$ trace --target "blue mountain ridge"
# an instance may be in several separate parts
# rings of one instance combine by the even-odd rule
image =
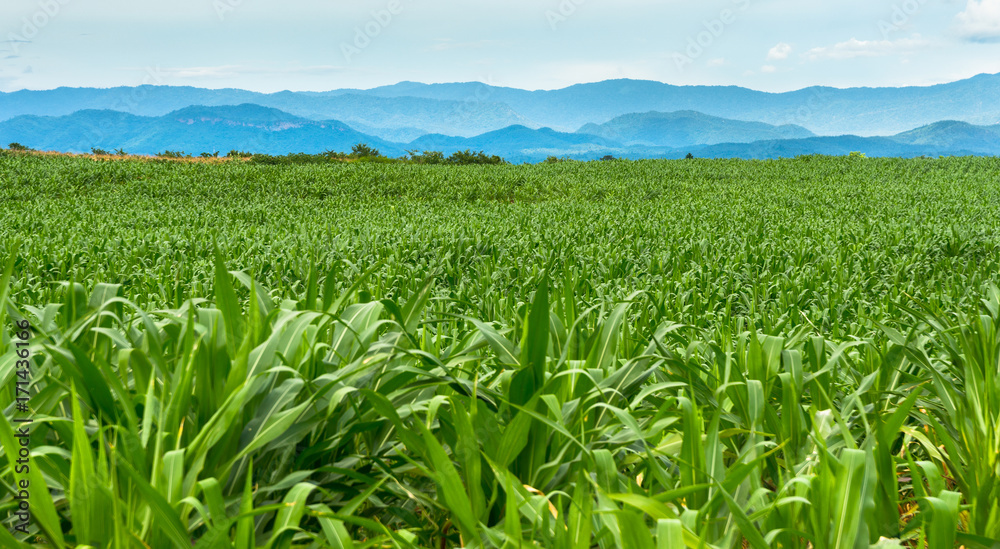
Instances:
[[[253,103],[314,120],[339,120],[382,139],[403,142],[426,133],[470,137],[516,125],[573,132],[590,123],[599,125],[632,113],[693,111],[715,117],[780,126],[796,124],[821,137],[850,134],[865,136],[893,135],[946,119],[980,125],[1000,123],[1000,74],[982,74],[971,78],[937,85],[890,88],[837,88],[817,86],[777,94],[733,86],[678,86],[660,82],[624,79],[581,84],[555,90],[524,90],[481,83],[422,84],[410,81],[367,90],[343,89],[320,92],[285,91],[268,94],[236,89],[211,89],[154,85],[108,88],[59,88],[51,90],[24,90],[0,94],[0,121],[23,115],[60,116],[88,109],[121,111],[156,118],[193,105],[217,106]]]
[[[803,128],[728,120],[689,111],[674,113],[641,113],[615,119],[603,125],[586,125],[576,132],[562,132],[549,128],[533,129],[523,125],[515,125],[469,137],[428,134],[408,142],[391,141],[364,133],[341,121],[308,119],[273,108],[250,104],[231,106],[191,106],[154,118],[107,110],[83,110],[63,117],[23,115],[0,123],[0,143],[17,142],[36,149],[66,152],[89,152],[92,147],[108,150],[121,149],[133,154],[154,154],[167,150],[197,153],[236,150],[270,154],[315,153],[331,150],[346,152],[360,142],[376,148],[384,155],[398,157],[410,151],[441,151],[447,154],[468,149],[498,155],[514,162],[536,162],[552,156],[589,160],[609,155],[628,158],[680,158],[689,153],[701,157],[770,158],[814,154],[842,155],[857,151],[870,156],[929,156],[965,154],[994,155],[1000,153],[1000,125],[984,126],[945,120],[887,137],[841,136],[815,136]],[[760,139],[782,135],[794,138]],[[646,141],[631,139],[640,134]]]

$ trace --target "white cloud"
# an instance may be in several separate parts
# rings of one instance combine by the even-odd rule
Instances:
[[[792,46],[786,43],[780,43],[769,50],[767,57],[768,60],[782,60],[787,58],[792,53]]]
[[[714,67],[717,66],[721,66],[725,65],[725,59],[723,58],[715,58],[708,61],[706,65]]]
[[[765,65],[761,67],[760,71],[763,73],[773,73],[777,71],[776,67],[772,65]]]
[[[1000,0],[968,0],[966,9],[955,17],[955,26],[958,34],[969,41],[1000,41]]]
[[[814,48],[805,53],[805,57],[811,61],[823,59],[834,59],[838,60],[862,57],[877,57],[889,55],[911,53],[927,46],[931,43],[918,36],[896,40],[880,40],[864,41],[853,38],[845,42],[838,43],[832,46]]]

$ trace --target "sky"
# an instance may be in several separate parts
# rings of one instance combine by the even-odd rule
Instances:
[[[646,79],[681,85],[737,85],[776,93],[819,84],[836,87],[929,85],[1000,71],[1000,0],[723,0],[691,1],[609,0],[135,0],[2,0],[0,7],[0,90],[130,86],[146,84],[248,89],[263,92],[369,88],[401,82],[479,82],[526,89],[555,89],[581,83],[620,78]]]

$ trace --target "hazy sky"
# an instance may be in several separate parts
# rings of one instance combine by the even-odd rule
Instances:
[[[77,86],[104,87],[147,84],[235,87],[263,91],[366,88],[408,80],[424,82],[478,81],[528,89],[548,89],[613,78],[649,79],[676,84],[727,84],[779,92],[817,84],[836,86],[888,86],[932,84],[1000,71],[1000,0],[720,0],[698,1],[609,0],[377,0],[369,1],[293,0],[0,0],[0,91]]]

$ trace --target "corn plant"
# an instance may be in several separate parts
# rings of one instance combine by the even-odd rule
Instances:
[[[18,356],[9,327],[26,320],[32,327],[31,524],[28,536],[0,528],[4,547],[400,547],[711,548],[1000,547],[1000,293],[997,289],[996,162],[990,159],[843,160],[810,158],[771,162],[629,162],[527,166],[341,165],[294,167],[113,162],[18,155],[0,158],[6,251],[0,283],[0,408],[0,517],[16,508],[18,445],[13,384]]]

